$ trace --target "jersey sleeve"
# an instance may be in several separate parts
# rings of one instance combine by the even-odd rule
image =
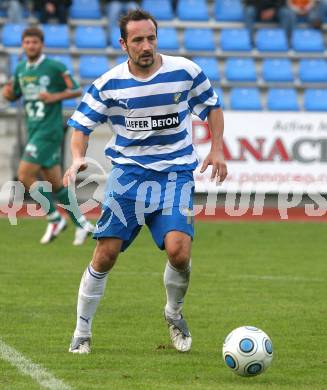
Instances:
[[[76,80],[71,74],[68,69],[67,71],[64,75],[68,80],[69,85],[70,83],[69,89],[71,89],[73,91],[78,90],[80,89],[80,85]],[[66,83],[67,85],[67,80]]]
[[[190,91],[188,97],[188,104],[189,108],[193,114],[197,115],[201,120],[205,120],[208,114],[211,109],[222,107],[219,99],[212,87],[209,80],[199,66],[192,62],[193,67],[192,71],[193,75],[193,83]]]
[[[108,102],[101,98],[101,94],[94,84],[92,84],[83,97],[75,112],[73,113],[72,117],[68,120],[67,124],[72,127],[88,135],[99,125],[106,122],[108,119],[108,108],[109,110]]]
[[[80,89],[80,85],[79,84],[74,78],[69,70],[66,66],[66,65],[60,62],[56,62],[58,63],[56,64],[58,73],[60,74],[64,81],[67,88],[71,90],[76,90]]]

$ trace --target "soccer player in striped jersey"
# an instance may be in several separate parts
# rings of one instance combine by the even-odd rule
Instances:
[[[84,96],[80,104],[68,123],[75,128],[71,142],[73,162],[63,178],[66,185],[75,179],[77,172],[85,168],[85,156],[89,136],[99,123],[108,123],[113,135],[104,152],[111,161],[113,167],[108,180],[102,214],[97,223],[94,235],[97,245],[91,262],[83,274],[78,296],[77,311],[77,323],[69,351],[75,353],[89,353],[91,341],[91,324],[100,299],[104,292],[109,273],[116,261],[120,251],[125,250],[135,238],[143,224],[147,225],[157,246],[166,251],[168,259],[164,273],[164,283],[167,295],[167,301],[164,312],[173,346],[180,352],[190,351],[192,339],[188,326],[182,314],[183,301],[188,287],[191,269],[191,243],[193,238],[192,197],[194,187],[193,172],[198,163],[192,143],[192,112],[203,120],[207,118],[212,137],[211,149],[201,168],[203,173],[210,164],[212,166],[211,179],[221,182],[226,178],[227,170],[223,153],[223,116],[218,98],[201,69],[193,62],[185,58],[168,56],[157,53],[157,23],[151,15],[141,10],[134,10],[120,20],[121,46],[128,55],[128,60],[110,70],[95,81]]]

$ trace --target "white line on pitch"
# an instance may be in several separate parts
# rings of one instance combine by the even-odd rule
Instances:
[[[229,275],[227,279],[248,279],[259,280],[276,281],[297,282],[320,283],[325,283],[327,279],[319,278],[310,278],[298,276],[286,275],[258,275],[244,274],[242,275]],[[151,276],[155,277],[163,275],[163,272],[157,272],[135,271],[114,271],[114,275],[133,276],[138,276],[140,277]],[[197,277],[213,278],[217,278],[219,275],[219,273],[203,273],[197,272]]]
[[[54,390],[74,390],[70,386],[64,383],[63,381],[56,378],[50,373],[40,365],[34,363],[30,360],[25,357],[15,349],[10,346],[4,342],[0,338],[0,358],[6,361],[16,368],[20,373],[30,376],[34,380],[41,386],[47,389]]]
[[[136,276],[143,276],[141,277],[148,276],[162,276],[163,274],[163,272],[157,272],[135,271],[114,271],[115,273],[115,275]]]
[[[237,279],[249,279],[260,280],[277,281],[298,282],[320,283],[325,283],[326,281],[325,279],[321,278],[308,278],[299,276],[283,275],[248,275],[244,274],[244,275],[233,276],[230,278]]]

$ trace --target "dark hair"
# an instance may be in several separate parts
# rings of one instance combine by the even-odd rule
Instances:
[[[36,27],[30,27],[26,29],[25,29],[22,34],[22,39],[23,41],[25,37],[35,37],[39,38],[41,42],[44,42],[44,35],[42,30]]]
[[[138,9],[130,11],[126,15],[121,18],[119,22],[121,37],[125,42],[127,38],[127,24],[131,21],[151,20],[155,26],[156,32],[157,35],[157,29],[158,27],[157,22],[152,15],[145,11],[141,9]]]

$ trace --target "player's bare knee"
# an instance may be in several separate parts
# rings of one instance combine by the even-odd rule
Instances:
[[[118,256],[118,255],[109,251],[105,251],[99,250],[95,252],[95,253],[92,260],[92,267],[98,272],[105,272],[110,270],[114,265]]]
[[[187,266],[190,260],[190,251],[188,245],[186,245],[181,242],[177,242],[172,245],[171,245],[167,248],[166,249],[169,261],[173,267],[177,268],[178,269],[185,269]]]
[[[179,232],[171,232],[170,234],[168,233],[165,240],[165,248],[170,262],[172,266],[178,269],[185,269],[190,261],[191,253],[191,238],[188,236]]]
[[[25,172],[18,171],[18,180],[24,184],[26,180],[26,176]]]
[[[27,171],[25,170],[18,170],[18,180],[22,182],[24,186],[25,186],[28,190],[31,185],[36,179],[36,177]]]

